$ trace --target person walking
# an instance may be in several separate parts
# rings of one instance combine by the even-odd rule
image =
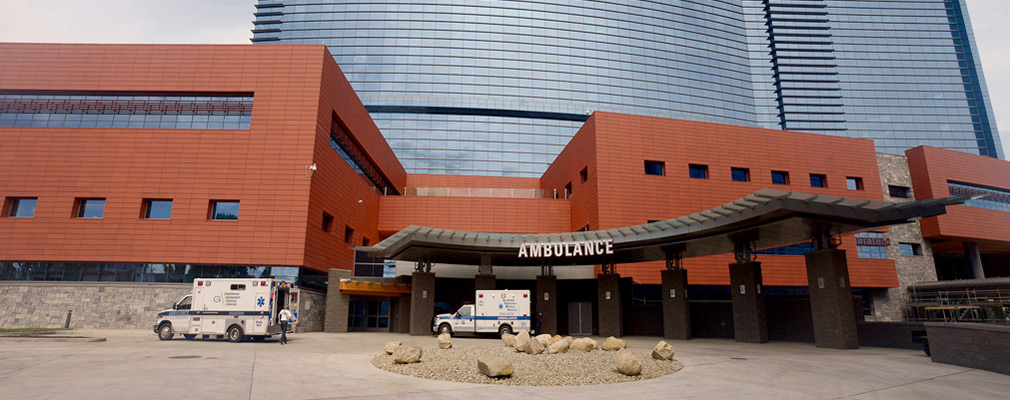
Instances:
[[[539,335],[543,332],[541,332],[542,318],[542,314],[538,309],[535,313],[534,330],[535,328],[534,332]]]
[[[286,333],[288,329],[288,325],[292,318],[292,314],[286,305],[279,314],[279,320],[281,327],[282,335],[281,333],[280,343],[282,345],[287,343]]]

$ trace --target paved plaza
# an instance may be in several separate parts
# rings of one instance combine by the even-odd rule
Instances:
[[[743,344],[729,340],[699,339],[671,342],[685,368],[674,374],[638,382],[589,386],[535,387],[484,385],[429,380],[393,374],[373,367],[370,361],[389,339],[427,348],[437,345],[434,337],[384,333],[294,333],[285,347],[275,341],[238,343],[210,340],[185,340],[159,341],[153,332],[140,330],[75,331],[81,335],[108,337],[106,342],[69,342],[0,338],[0,399],[313,399],[348,398],[469,399],[479,398],[564,399],[680,398],[687,399],[743,398],[750,399],[1005,399],[1010,390],[1010,376],[962,367],[933,363],[920,351],[863,347],[857,350],[819,349],[808,343]],[[659,338],[625,337],[630,349],[648,352]],[[453,338],[454,346],[462,347],[501,343],[492,338]]]

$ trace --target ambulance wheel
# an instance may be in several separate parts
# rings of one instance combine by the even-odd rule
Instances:
[[[242,328],[237,325],[234,325],[228,329],[227,334],[227,339],[231,342],[239,342],[243,341],[245,337]]]
[[[446,323],[444,323],[439,326],[439,331],[438,329],[439,334],[448,334],[452,337],[452,330],[450,325]]]
[[[195,334],[183,334],[184,338],[188,340],[190,340],[194,339],[197,335]]]
[[[174,334],[170,323],[164,323],[159,327],[158,336],[160,340],[170,340],[173,338]]]
[[[512,333],[512,329],[510,325],[509,325],[504,324],[499,327],[498,333],[499,331],[499,337],[505,334],[510,334]]]

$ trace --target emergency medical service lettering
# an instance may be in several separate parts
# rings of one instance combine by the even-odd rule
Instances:
[[[518,305],[515,298],[509,298],[502,296],[502,303],[500,307],[500,316],[516,316],[519,310]]]
[[[524,244],[519,248],[518,258],[527,258],[540,257],[544,258],[553,257],[573,257],[603,255],[613,254],[613,242],[610,238],[606,240],[601,240],[555,243],[530,243]]]
[[[241,293],[235,292],[224,292],[224,306],[238,306],[238,301],[241,297]]]

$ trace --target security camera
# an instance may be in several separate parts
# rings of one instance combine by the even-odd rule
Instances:
[[[317,171],[317,167],[316,163],[313,163],[313,164],[309,166],[309,170],[312,171]]]

